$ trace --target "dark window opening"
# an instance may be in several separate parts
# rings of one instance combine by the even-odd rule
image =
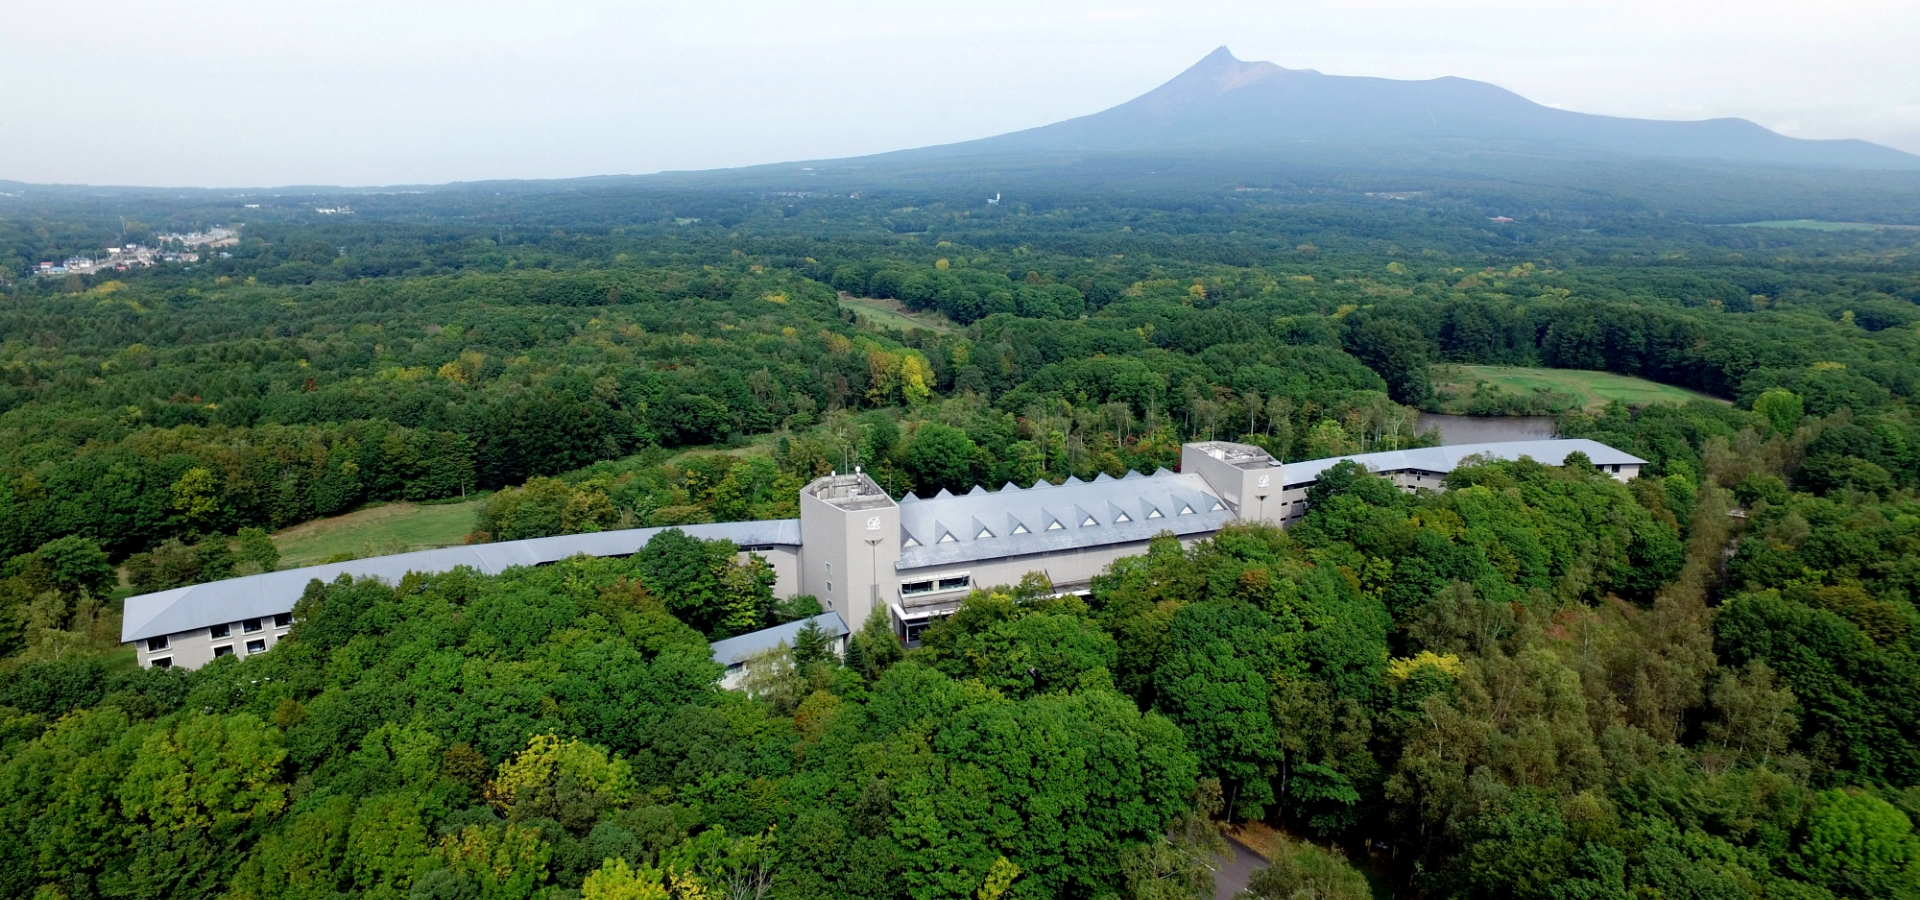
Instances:
[[[970,584],[970,576],[959,576],[940,579],[938,583],[938,590],[942,591],[955,590],[967,588]]]
[[[273,618],[275,628],[289,627],[292,621],[290,613],[276,614]]]
[[[171,657],[152,659],[150,663],[152,668],[159,668],[163,669],[172,667]]]
[[[246,647],[246,651],[250,654],[260,653],[265,651],[266,645],[264,640],[252,640],[247,642]]]
[[[934,584],[931,580],[906,583],[901,584],[901,592],[903,596],[907,596],[932,592],[934,589]]]
[[[151,652],[169,649],[169,639],[167,635],[147,639],[147,649]]]
[[[230,635],[230,624],[218,624],[210,627],[210,638],[224,638]]]
[[[243,630],[247,633],[252,633],[262,630],[261,619],[247,619],[242,622]]]
[[[225,656],[233,655],[234,651],[232,644],[215,646],[214,649],[214,656],[217,658]]]

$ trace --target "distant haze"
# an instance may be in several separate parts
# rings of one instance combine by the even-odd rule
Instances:
[[[301,4],[95,0],[43,4],[13,0],[0,33],[0,179],[67,183],[230,186],[415,183],[648,172],[849,156],[984,137],[1097,112],[1150,90],[1224,42],[1241,58],[1336,74],[1418,79],[1452,75],[1488,81],[1560,109],[1649,118],[1743,117],[1793,137],[1864,139],[1920,153],[1920,5],[1909,0],[1528,2],[1374,0],[1300,2],[992,2],[963,4],[868,0],[810,3],[457,2],[344,0]]]

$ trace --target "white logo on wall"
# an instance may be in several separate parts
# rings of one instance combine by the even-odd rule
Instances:
[[[1257,487],[1261,488],[1265,488],[1269,487],[1270,481],[1270,476],[1264,475],[1260,475],[1257,479]]]
[[[877,516],[869,518],[866,523],[866,530],[871,531],[879,531],[881,528],[881,518]]]

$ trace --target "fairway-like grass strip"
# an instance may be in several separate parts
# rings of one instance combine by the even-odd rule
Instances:
[[[391,503],[302,524],[273,535],[281,554],[283,568],[311,565],[344,555],[361,558],[462,544],[486,498],[482,497],[458,503],[431,504]]]
[[[1435,366],[1433,375],[1436,391],[1441,395],[1443,412],[1465,411],[1452,408],[1465,400],[1482,381],[1501,391],[1522,397],[1547,397],[1550,408],[1538,412],[1558,412],[1575,406],[1593,411],[1616,401],[1634,406],[1661,403],[1683,404],[1697,400],[1722,403],[1726,401],[1693,391],[1640,378],[1596,371],[1504,366],[1458,365]]]

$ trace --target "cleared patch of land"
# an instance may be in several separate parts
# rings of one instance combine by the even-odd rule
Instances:
[[[942,333],[955,333],[959,329],[953,322],[936,312],[923,312],[910,310],[894,299],[857,297],[841,292],[838,297],[841,306],[869,319],[876,326],[901,330],[920,328]]]
[[[1746,223],[1740,223],[1734,227],[1761,228],[1794,229],[1820,231],[1871,231],[1883,229],[1920,230],[1920,226],[1867,223],[1840,222],[1801,219],[1803,220],[1780,220]]]
[[[460,544],[471,529],[485,497],[464,502],[439,504],[391,503],[297,525],[272,536],[282,555],[281,567],[305,566],[340,557],[360,558],[421,550]]]
[[[1431,375],[1444,412],[1470,414],[1551,414],[1575,408],[1593,410],[1617,401],[1632,405],[1659,403],[1685,403],[1696,400],[1724,403],[1728,402],[1708,395],[1639,378],[1594,371],[1498,366],[1458,365],[1435,366]]]

